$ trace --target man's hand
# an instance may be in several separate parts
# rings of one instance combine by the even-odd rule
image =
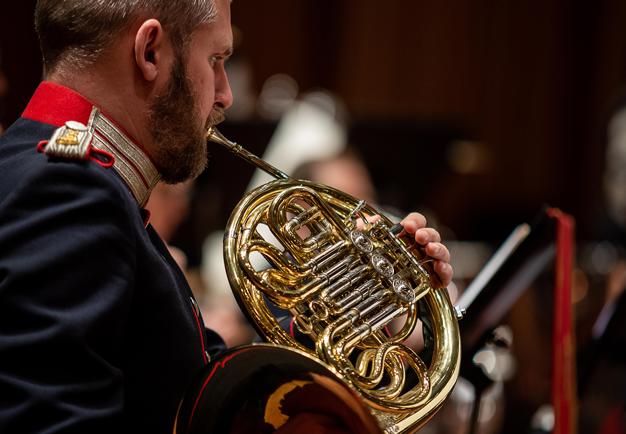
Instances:
[[[443,287],[447,287],[452,282],[453,270],[450,264],[450,254],[447,248],[441,242],[441,238],[439,234],[435,229],[426,227],[427,222],[425,217],[417,212],[413,212],[406,216],[401,222],[405,232],[409,235],[413,236],[416,242],[423,247],[426,254],[433,259],[433,268],[437,275]]]

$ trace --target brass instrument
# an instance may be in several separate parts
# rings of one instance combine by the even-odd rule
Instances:
[[[210,128],[206,139],[219,144],[277,178],[245,195],[233,212],[225,234],[224,255],[229,281],[238,302],[262,337],[271,343],[318,360],[360,396],[385,433],[415,432],[431,418],[452,390],[458,376],[460,361],[460,341],[457,316],[445,288],[438,287],[425,259],[415,244],[401,236],[399,227],[369,205],[335,189],[308,181],[293,179]],[[414,331],[419,319],[423,324],[428,358],[425,362],[416,352],[403,343]],[[290,327],[284,327],[273,313],[277,310],[289,313],[293,319]],[[387,326],[395,318],[404,318],[404,325],[394,334]],[[310,337],[308,345],[296,335]]]

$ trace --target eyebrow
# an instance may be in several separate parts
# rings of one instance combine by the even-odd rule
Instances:
[[[233,55],[234,51],[233,47],[231,46],[229,47],[220,53],[218,54],[221,56],[225,58],[229,58]]]

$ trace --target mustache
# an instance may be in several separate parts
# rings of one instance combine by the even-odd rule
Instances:
[[[226,118],[224,109],[220,107],[214,107],[209,116],[207,120],[207,126],[213,126],[217,125],[225,120]]]

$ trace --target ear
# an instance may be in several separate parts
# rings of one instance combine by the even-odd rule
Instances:
[[[142,23],[135,36],[134,51],[135,61],[140,72],[146,80],[152,82],[158,77],[159,70],[163,68],[164,53],[166,40],[161,23],[155,19],[149,19]]]

